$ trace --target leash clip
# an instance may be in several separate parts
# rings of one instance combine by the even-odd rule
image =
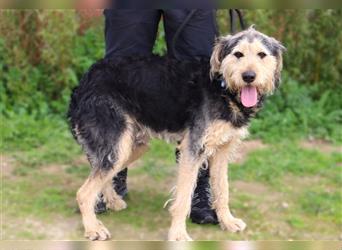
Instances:
[[[223,89],[226,89],[227,85],[227,84],[224,78],[223,79],[223,75],[220,74],[217,79],[219,84],[221,85],[219,86]]]
[[[217,75],[215,78],[215,81],[213,81],[217,84],[219,84],[222,89],[226,89],[227,88],[227,84],[225,80],[226,79],[224,79],[222,74],[219,74],[221,75]]]
[[[225,80],[223,79],[221,79],[221,88],[224,88],[225,89],[227,85]]]

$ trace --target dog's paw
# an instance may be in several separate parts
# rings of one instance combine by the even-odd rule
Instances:
[[[245,229],[247,225],[246,224],[243,220],[237,218],[231,217],[232,218],[227,218],[220,221],[220,225],[223,230],[227,230],[231,232],[241,232]]]
[[[101,221],[97,220],[97,221],[92,227],[88,227],[85,232],[85,237],[92,241],[99,240],[103,241],[108,239],[111,238],[111,235],[107,228],[103,225]]]
[[[119,211],[123,210],[127,208],[127,206],[126,202],[122,199],[112,199],[108,200],[106,204],[107,204],[107,208],[115,211]]]
[[[192,238],[188,235],[186,231],[178,231],[170,230],[168,236],[168,240],[171,241],[192,241]]]

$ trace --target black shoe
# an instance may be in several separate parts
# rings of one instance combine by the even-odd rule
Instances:
[[[112,183],[113,187],[117,194],[121,196],[122,198],[126,197],[128,192],[127,185],[127,168],[117,174],[117,176],[113,178]],[[106,204],[103,200],[103,195],[101,194],[96,204],[94,209],[96,214],[100,214],[105,212],[107,211]]]
[[[126,167],[125,169],[118,173],[117,176],[114,177],[112,181],[114,190],[115,190],[117,194],[124,198],[126,197],[128,192],[127,185],[127,176],[128,170]]]
[[[95,205],[95,208],[94,209],[96,214],[100,214],[103,213],[107,211],[106,204],[103,200],[103,196],[101,193]]]
[[[211,208],[212,203],[211,202],[211,194],[209,180],[209,169],[207,165],[208,164],[204,164],[202,168],[200,169],[198,177],[197,184],[192,200],[190,217],[193,223],[202,224],[218,224],[217,216],[215,210]]]

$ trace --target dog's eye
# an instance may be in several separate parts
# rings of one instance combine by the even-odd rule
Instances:
[[[266,53],[262,52],[260,52],[259,51],[258,55],[262,60],[265,56],[266,58]]]
[[[240,58],[244,56],[241,52],[235,52],[234,55],[236,58]]]

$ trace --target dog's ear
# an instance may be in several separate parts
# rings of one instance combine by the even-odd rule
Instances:
[[[215,46],[214,46],[210,61],[211,68],[210,70],[210,74],[212,80],[215,76],[215,75],[220,73],[220,69],[221,65],[224,55],[224,47],[226,47],[230,40],[231,36],[227,36],[225,37],[220,37],[216,39]]]
[[[279,41],[272,37],[271,40],[272,46],[273,46],[275,50],[277,50],[278,53],[281,54],[286,51],[286,49],[284,45]]]

